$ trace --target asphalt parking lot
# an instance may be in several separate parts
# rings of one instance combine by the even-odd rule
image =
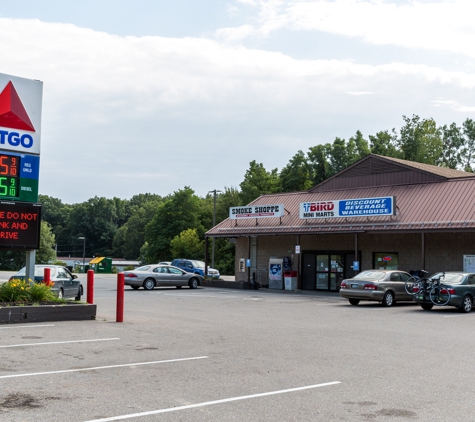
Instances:
[[[99,309],[96,321],[0,325],[0,384],[0,421],[279,421],[473,421],[473,353],[475,342],[472,336],[475,314],[462,314],[451,308],[439,308],[427,313],[414,304],[400,304],[390,309],[371,303],[352,306],[335,294],[304,294],[264,290],[248,291],[215,288],[135,290],[125,288],[124,323],[115,323],[116,277],[112,276],[96,276],[95,301]]]

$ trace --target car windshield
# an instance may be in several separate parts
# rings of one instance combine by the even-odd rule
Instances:
[[[205,268],[205,265],[203,261],[192,260],[194,261],[190,261],[193,263],[194,267],[201,268]]]
[[[376,280],[378,280],[383,279],[386,273],[381,271],[363,271],[355,276],[354,278],[357,279]]]
[[[445,277],[441,278],[441,282],[443,283],[452,284],[460,284],[462,281],[464,277],[464,275],[459,273],[447,273],[446,272]]]
[[[46,268],[50,268],[50,276],[53,277],[56,275],[56,267],[35,267],[35,277],[43,277],[44,275],[44,269]],[[26,272],[26,267],[24,267],[15,275],[21,276],[25,276]]]

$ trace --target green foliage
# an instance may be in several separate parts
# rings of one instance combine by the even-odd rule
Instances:
[[[475,121],[471,119],[467,119],[463,124],[463,142],[461,150],[461,165],[465,171],[474,172],[475,150]]]
[[[63,261],[57,260],[53,262],[52,261],[52,265],[68,266],[67,265],[67,263]]]
[[[399,149],[401,150],[403,159],[427,164],[438,165],[442,163],[442,155],[444,146],[441,135],[441,130],[436,125],[434,119],[422,119],[414,114],[412,118],[403,117],[405,124],[400,131],[400,136],[397,142]]]
[[[196,229],[188,229],[178,234],[180,235],[174,237],[170,243],[170,247],[171,251],[173,257],[185,257],[191,259],[204,260],[204,240],[200,240],[197,233]]]
[[[56,260],[55,243],[55,237],[52,231],[51,225],[45,221],[41,221],[40,232],[40,246],[36,253],[36,264],[46,264]]]
[[[53,301],[57,301],[57,298],[51,290],[51,287],[43,283],[29,283],[24,280],[18,279],[14,279],[0,285],[0,302],[32,302]]]
[[[201,202],[199,197],[195,195],[193,190],[189,187],[186,187],[182,190],[178,190],[159,206],[153,218],[145,227],[145,237],[147,245],[145,258],[147,262],[157,262],[172,259],[170,244],[171,240],[185,230],[191,228],[195,228],[200,238],[204,235],[205,230],[201,222],[200,208]]]
[[[287,192],[308,190],[311,186],[311,168],[304,153],[299,150],[292,158],[289,162],[281,171],[279,176],[282,189],[283,192]]]
[[[250,167],[245,173],[243,182],[240,183],[241,191],[241,202],[244,204],[248,204],[263,194],[273,193],[281,191],[280,180],[277,169],[272,170],[271,172],[267,172],[262,163],[258,163],[254,160],[250,162]]]
[[[397,136],[393,128],[393,133],[389,133],[389,131],[381,131],[377,133],[373,136],[371,135],[369,136],[370,142],[370,150],[372,153],[384,156],[396,158],[402,158],[402,154],[397,148]]]

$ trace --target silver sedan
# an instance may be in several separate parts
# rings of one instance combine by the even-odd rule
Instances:
[[[413,301],[413,297],[405,291],[405,281],[411,277],[409,273],[403,271],[389,270],[367,270],[358,274],[353,278],[343,280],[339,292],[341,297],[347,298],[352,305],[356,305],[362,300],[381,302],[383,306],[393,306],[398,301]]]
[[[125,285],[131,286],[134,289],[138,289],[142,287],[146,290],[151,290],[156,287],[173,287],[180,288],[183,286],[188,286],[192,289],[196,289],[204,280],[202,276],[184,271],[176,267],[168,265],[146,265],[133,270],[124,272],[124,277]]]

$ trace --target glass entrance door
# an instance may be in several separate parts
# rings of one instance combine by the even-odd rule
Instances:
[[[317,261],[316,276],[316,290],[339,291],[341,282],[344,278],[345,258],[345,254],[318,254],[316,257]]]
[[[329,276],[329,255],[327,254],[317,255],[316,281],[316,290],[328,290]]]
[[[344,255],[339,254],[335,255],[330,255],[330,285],[329,290],[334,291],[339,291],[341,283],[344,277],[344,266],[345,262]]]

